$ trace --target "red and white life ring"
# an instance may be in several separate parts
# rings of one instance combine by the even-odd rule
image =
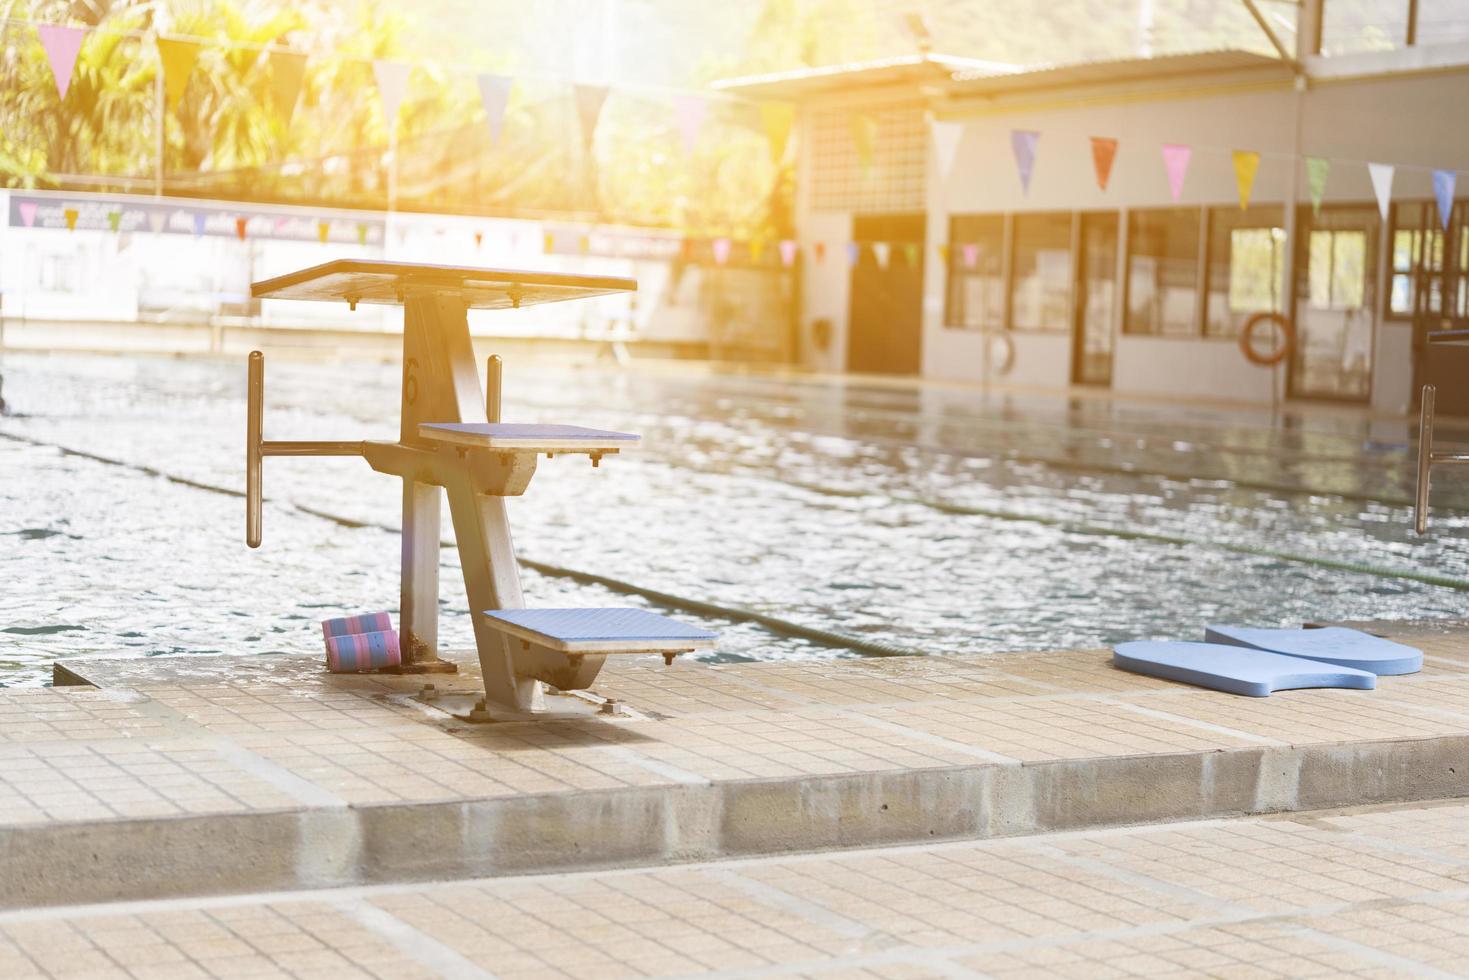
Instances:
[[[1014,366],[1015,356],[1015,347],[1013,341],[1007,333],[996,333],[989,336],[987,342],[989,346],[988,352],[990,369],[991,373],[1001,376],[1008,375]]]
[[[1242,353],[1247,360],[1254,364],[1262,366],[1273,366],[1278,364],[1290,355],[1294,346],[1294,332],[1289,322],[1282,314],[1274,312],[1261,312],[1253,315],[1246,322],[1240,333],[1239,344]],[[1268,322],[1278,326],[1279,341],[1270,352],[1262,354],[1256,350],[1253,342],[1256,328]]]

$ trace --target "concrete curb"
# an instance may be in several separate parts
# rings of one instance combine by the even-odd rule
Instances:
[[[419,804],[308,808],[233,814],[0,827],[0,908],[597,869],[805,851],[1010,836],[1121,825],[1469,796],[1469,736],[1443,737],[1041,762],[1021,765],[977,764],[970,766],[570,793]]]

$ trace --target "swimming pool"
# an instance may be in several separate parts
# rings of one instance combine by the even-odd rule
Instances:
[[[1266,412],[981,393],[971,389],[714,372],[690,365],[564,368],[511,361],[506,370],[505,418],[517,421],[566,421],[643,433],[645,447],[592,469],[582,457],[543,459],[527,495],[509,503],[518,550],[527,559],[930,654],[1098,646],[1129,638],[1196,635],[1211,620],[1274,625],[1310,619],[1454,617],[1469,612],[1469,593],[1422,579],[1469,579],[1469,484],[1452,470],[1434,478],[1436,509],[1431,535],[1420,541],[1409,533],[1407,424],[1321,410],[1274,419]],[[0,685],[44,683],[56,656],[317,651],[317,621],[342,611],[397,606],[399,483],[354,459],[271,460],[266,471],[265,547],[252,553],[243,542],[244,361],[6,354],[5,395],[17,413],[0,425]],[[396,438],[396,365],[314,366],[274,360],[267,371],[267,437],[275,439]],[[677,614],[721,630],[720,658],[853,657],[854,651],[781,635],[756,623]],[[525,596],[534,605],[649,604],[599,585],[527,570]],[[446,646],[473,646],[455,554],[444,552],[441,639]]]

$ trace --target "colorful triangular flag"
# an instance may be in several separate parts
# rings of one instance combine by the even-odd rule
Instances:
[[[301,90],[307,61],[306,53],[272,50],[267,60],[270,67],[270,99],[275,112],[287,124],[291,122]]]
[[[1027,130],[1011,130],[1012,147],[1024,195],[1028,194],[1028,190],[1035,163],[1039,132]]]
[[[913,268],[917,266],[919,257],[919,246],[915,243],[907,243],[903,246],[903,250],[906,263],[909,268]]]
[[[854,265],[859,261],[861,249],[860,243],[855,242],[848,242],[846,248],[847,256],[849,264]]]
[[[785,103],[762,102],[759,109],[762,126],[767,139],[772,159],[777,163],[784,160],[791,130],[794,122],[794,107]]]
[[[68,230],[75,230],[79,216],[79,210],[74,208],[66,208],[63,213]]]
[[[1319,214],[1327,183],[1330,167],[1330,161],[1324,158],[1316,157],[1307,157],[1306,162],[1308,190],[1314,214]]]
[[[977,267],[978,251],[978,245],[974,243],[965,243],[960,246],[964,268],[973,269]]]
[[[477,80],[481,98],[481,103],[486,119],[486,123],[492,144],[498,143],[507,111],[510,96],[514,83],[513,78],[492,74],[480,74]]]
[[[48,24],[37,24],[37,30],[57,87],[60,99],[64,99],[68,90],[80,47],[88,32],[82,28]]]
[[[1432,173],[1432,184],[1443,229],[1447,232],[1453,211],[1456,182],[1456,171],[1450,170],[1435,169]]]
[[[175,109],[185,90],[191,73],[199,55],[199,46],[192,42],[159,37],[156,41],[163,71],[166,105],[171,110]]]
[[[941,122],[935,121],[932,125],[932,134],[937,172],[940,181],[946,181],[953,168],[960,140],[963,133],[963,124],[955,122]]]
[[[206,215],[202,213],[195,213],[193,216],[193,231],[196,236],[202,236],[206,228]]]
[[[1106,191],[1110,179],[1110,175],[1119,144],[1117,139],[1105,137],[1090,137],[1090,143],[1098,189]]]
[[[584,144],[588,149],[592,146],[601,112],[609,92],[609,87],[604,85],[587,85],[578,83],[574,85],[575,100]]]
[[[673,112],[685,153],[691,157],[696,148],[707,114],[707,100],[698,96],[682,94],[675,94],[672,98]]]
[[[28,228],[33,226],[38,207],[37,202],[27,201],[21,201],[18,206],[24,227]]]
[[[1258,171],[1260,160],[1260,154],[1255,151],[1247,151],[1235,150],[1232,155],[1233,166],[1236,177],[1238,194],[1241,210],[1247,209],[1253,185]]]
[[[750,240],[748,244],[748,251],[751,264],[758,264],[763,256],[764,250],[764,238],[757,235]]]
[[[330,223],[326,221],[318,221],[318,233],[319,241],[324,244],[328,241],[330,230]]]
[[[1391,200],[1391,193],[1395,169],[1394,165],[1388,164],[1368,163],[1369,174],[1376,198],[1378,202],[1381,215],[1385,222],[1388,218]]]
[[[826,242],[818,241],[813,244],[813,252],[816,262],[820,263],[824,262],[826,250]]]
[[[384,121],[391,133],[396,133],[399,109],[406,95],[408,79],[412,69],[411,65],[401,62],[382,59],[375,59],[372,63],[373,74],[379,93]]]
[[[247,236],[248,219],[244,217],[237,217],[235,220],[235,226],[237,238],[241,240],[245,240]]]
[[[782,264],[787,267],[793,265],[798,253],[798,244],[795,240],[789,239],[784,239],[779,242],[779,252]]]
[[[369,225],[362,222],[357,222],[356,228],[359,245],[366,246],[369,232]]]
[[[152,232],[157,233],[161,233],[167,225],[167,215],[161,211],[150,211],[148,214],[149,225]]]
[[[1180,200],[1191,157],[1191,147],[1179,144],[1164,144],[1161,149],[1172,199],[1176,202]]]
[[[887,269],[890,261],[891,245],[887,242],[880,241],[871,243],[871,248],[880,269]]]
[[[713,256],[717,264],[723,265],[727,262],[730,255],[732,244],[731,240],[726,237],[721,237],[713,240],[711,244],[711,248]]]
[[[950,246],[946,243],[938,243],[936,247],[941,263],[947,265],[949,261],[950,251]]]
[[[108,222],[111,231],[118,233],[122,214],[119,210],[112,210],[107,213]]]

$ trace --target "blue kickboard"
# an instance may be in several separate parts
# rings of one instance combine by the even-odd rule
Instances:
[[[1275,690],[1331,687],[1370,690],[1376,687],[1376,675],[1368,671],[1324,664],[1316,661],[1236,646],[1207,643],[1170,641],[1137,641],[1119,644],[1114,649],[1113,665],[1128,671],[1251,697],[1265,697]]]
[[[708,643],[717,639],[718,634],[638,608],[536,608],[486,611],[485,615],[562,642],[649,641],[687,641],[697,643]]]
[[[1378,675],[1398,675],[1418,672],[1422,669],[1423,653],[1418,649],[1356,630],[1342,627],[1329,627],[1309,629],[1270,629],[1214,625],[1206,627],[1205,642],[1248,647],[1371,672]]]

